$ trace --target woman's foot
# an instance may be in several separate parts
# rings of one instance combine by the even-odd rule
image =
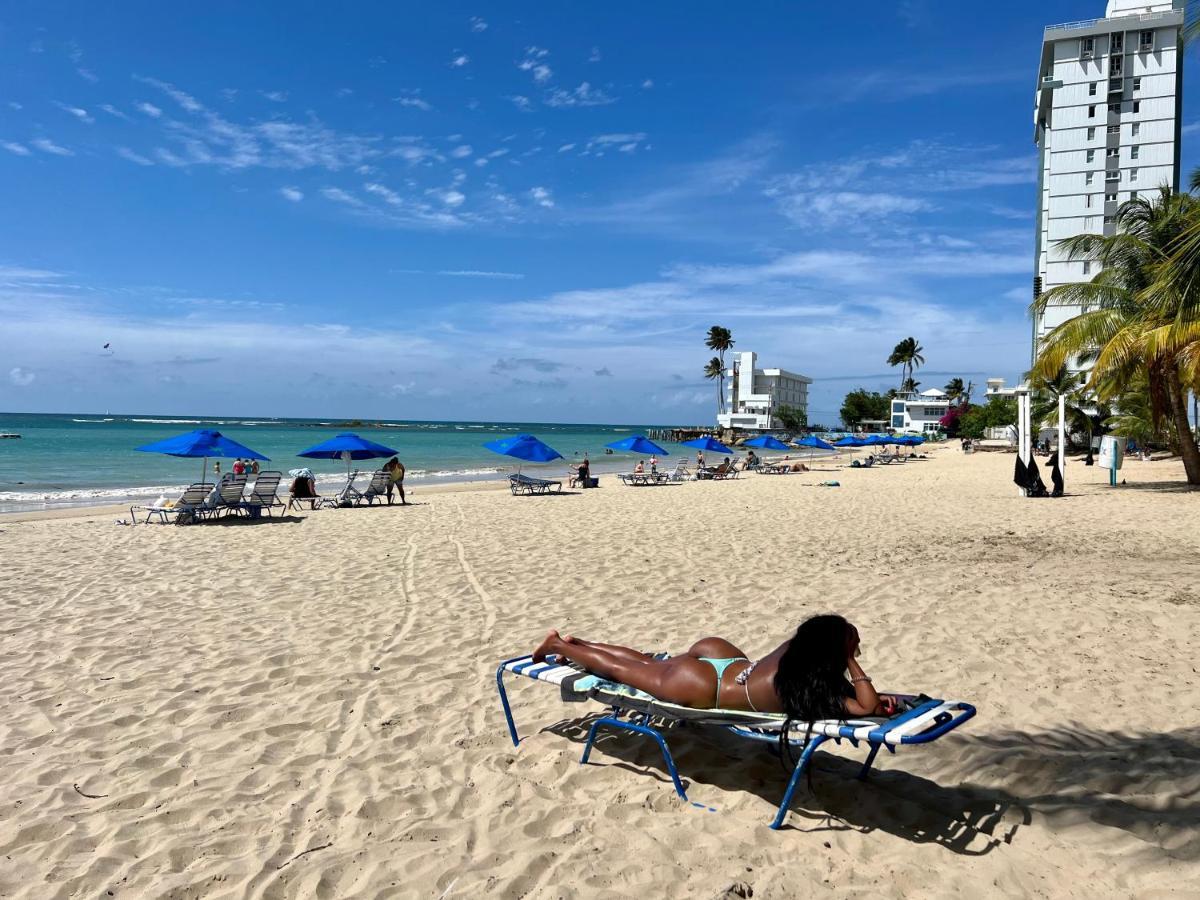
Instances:
[[[544,640],[533,653],[532,658],[535,663],[545,662],[546,656],[553,652],[561,639],[557,629],[550,629]]]

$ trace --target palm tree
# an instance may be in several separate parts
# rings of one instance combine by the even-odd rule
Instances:
[[[911,381],[914,369],[926,362],[921,354],[923,350],[914,337],[907,337],[896,345],[886,364],[890,366],[902,366],[901,391],[905,390],[904,386],[906,381]]]
[[[1072,434],[1087,434],[1087,446],[1090,450],[1093,434],[1109,416],[1112,411],[1094,402],[1085,404],[1080,395],[1081,378],[1064,365],[1049,378],[1036,371],[1025,374],[1032,392],[1031,417],[1034,428],[1058,428],[1058,399],[1063,396],[1066,400],[1064,405],[1066,434],[1069,443]]]
[[[708,380],[719,380],[718,389],[718,414],[723,410],[723,384],[724,366],[719,357],[713,357],[706,365],[704,369],[704,375]]]
[[[724,363],[725,352],[733,347],[734,343],[729,329],[714,325],[709,329],[705,342],[707,348],[717,352],[721,370],[718,377],[721,381],[718,405],[720,413],[724,411],[724,398],[723,381],[725,368]]]
[[[954,377],[944,386],[944,391],[952,404],[958,404],[962,399],[966,393],[966,389],[962,377]]]
[[[1156,197],[1129,200],[1117,210],[1117,233],[1111,236],[1079,235],[1060,242],[1070,259],[1095,259],[1103,268],[1090,282],[1062,285],[1044,293],[1030,308],[1039,317],[1056,304],[1081,307],[1083,312],[1053,329],[1042,343],[1033,372],[1047,379],[1068,363],[1092,363],[1086,386],[1101,401],[1120,402],[1121,391],[1141,373],[1147,378],[1152,421],[1158,427],[1169,418],[1190,484],[1200,484],[1200,451],[1188,424],[1186,393],[1200,382],[1200,199],[1162,187]]]

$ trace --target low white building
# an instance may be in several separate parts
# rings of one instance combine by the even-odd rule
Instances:
[[[890,426],[892,430],[902,432],[935,433],[941,430],[940,420],[945,416],[949,409],[950,401],[946,393],[936,388],[932,388],[921,393],[908,393],[894,398],[891,402],[891,417]]]
[[[798,409],[807,415],[808,397],[808,386],[812,384],[811,378],[778,368],[756,369],[757,354],[750,350],[734,354],[731,367],[726,370],[726,412],[717,415],[718,425],[723,428],[767,431],[779,429],[782,425],[776,416],[778,409],[785,406]]]

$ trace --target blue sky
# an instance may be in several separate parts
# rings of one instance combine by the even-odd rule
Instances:
[[[689,3],[596,4],[374,3],[205,4],[8,2],[0,15],[0,411],[90,411],[600,422],[709,422],[716,392],[701,376],[707,326],[723,324],[764,362],[815,377],[810,418],[832,423],[846,389],[896,383],[883,361],[897,340],[912,334],[925,346],[924,386],[1017,373],[1028,363],[1035,190],[1032,102],[1043,25],[1103,15],[1103,0],[972,4],[888,0],[854,5]],[[1185,172],[1195,159],[1185,138]]]

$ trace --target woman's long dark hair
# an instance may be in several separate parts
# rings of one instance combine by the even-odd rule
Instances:
[[[787,738],[792,721],[808,723],[824,719],[843,719],[845,715],[845,701],[849,685],[845,676],[847,665],[847,637],[851,626],[843,616],[829,614],[810,617],[801,624],[780,660],[774,680],[774,686],[788,718],[781,732],[780,743],[784,755],[790,758],[790,747]]]
[[[780,660],[774,680],[775,689],[788,716],[801,721],[844,718],[844,702],[846,698],[847,638],[850,626],[846,619],[838,615],[818,615],[805,620],[799,627]]]

